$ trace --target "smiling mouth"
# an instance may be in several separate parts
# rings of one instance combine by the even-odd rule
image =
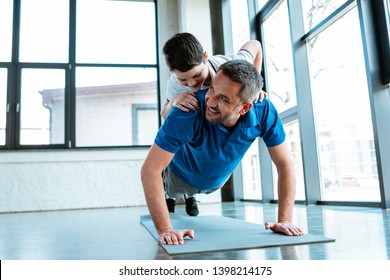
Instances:
[[[208,107],[207,110],[208,108],[207,112],[211,115],[215,115],[219,113],[217,110],[213,110],[212,108]]]

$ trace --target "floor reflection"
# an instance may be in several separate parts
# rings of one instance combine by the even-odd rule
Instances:
[[[148,214],[147,207],[84,210],[11,214],[0,214],[0,259],[55,259],[72,260],[76,259],[133,260],[240,260],[343,260],[347,259],[356,260],[390,260],[390,211],[375,208],[330,206],[311,206],[297,205],[294,212],[294,223],[300,226],[305,232],[335,238],[336,242],[242,250],[238,250],[176,255],[169,256],[164,250],[140,224],[140,215]],[[221,215],[256,223],[263,224],[267,221],[275,221],[277,216],[277,205],[248,202],[236,202],[220,204],[199,204],[201,215]],[[177,212],[185,214],[184,205],[177,205]]]

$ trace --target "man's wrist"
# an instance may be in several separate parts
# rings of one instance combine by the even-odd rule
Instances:
[[[291,220],[285,219],[280,219],[279,218],[278,223],[290,223],[291,224],[292,223]]]
[[[173,230],[173,227],[168,227],[158,230],[157,231],[159,235]]]

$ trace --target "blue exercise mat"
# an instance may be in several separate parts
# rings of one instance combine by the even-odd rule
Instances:
[[[331,238],[309,234],[301,236],[290,236],[274,233],[270,230],[266,230],[263,224],[257,224],[231,218],[220,216],[204,216],[192,217],[184,215],[175,214],[171,214],[171,220],[175,229],[193,229],[195,232],[195,239],[185,238],[185,243],[181,245],[163,245],[159,242],[157,233],[150,215],[141,216],[141,223],[158,242],[164,248],[167,253],[172,255],[177,254],[194,253],[216,251],[272,247],[288,245],[295,245],[326,242],[333,242],[336,240]]]

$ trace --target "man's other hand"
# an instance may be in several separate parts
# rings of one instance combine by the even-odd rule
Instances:
[[[194,239],[194,230],[182,230],[169,229],[159,232],[159,241],[164,245],[177,245],[184,244],[184,237],[188,236],[192,239]]]
[[[282,233],[289,236],[300,236],[304,234],[301,229],[291,223],[287,222],[283,222],[273,223],[267,222],[265,223],[265,227],[268,231],[269,229],[276,233]]]

